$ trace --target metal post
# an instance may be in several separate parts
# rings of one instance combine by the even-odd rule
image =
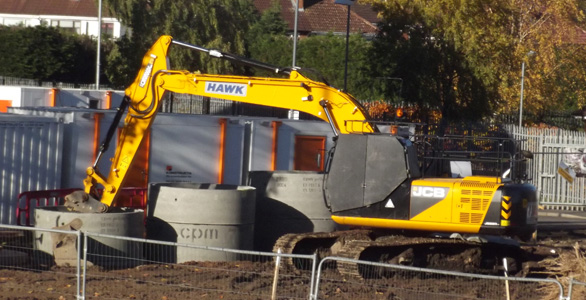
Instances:
[[[522,127],[523,107],[523,103],[524,83],[525,63],[525,57],[523,58],[522,67],[521,81],[520,100],[519,119],[519,127]],[[529,57],[535,54],[536,54],[536,52],[532,50],[526,53],[526,57]]]
[[[85,299],[86,293],[87,272],[87,265],[88,239],[88,235],[86,234],[81,235],[81,232],[78,232],[78,244],[80,240],[83,235],[84,242],[83,240],[83,276],[82,274],[83,279],[81,289],[81,298],[78,299]],[[78,247],[82,247],[79,244]],[[78,288],[79,290],[79,286],[78,284]]]
[[[350,15],[351,17],[350,9],[350,5],[347,5],[347,23],[346,42],[345,62],[344,81],[344,91],[347,92],[347,75],[348,63],[349,43],[350,22]]]
[[[100,59],[101,39],[101,35],[102,5],[102,0],[99,0],[98,17],[98,29],[97,44],[97,48],[96,53],[97,51],[96,66],[96,90],[100,89],[99,88],[100,80]]]
[[[525,67],[525,63],[523,60],[522,64],[521,85],[520,96],[520,100],[519,119],[519,126],[521,129],[522,125],[523,109],[523,102],[524,84],[524,79]]]
[[[296,55],[297,45],[298,25],[298,18],[299,4],[299,0],[296,0],[295,16],[294,25],[293,44],[292,67],[295,67],[296,65]]]

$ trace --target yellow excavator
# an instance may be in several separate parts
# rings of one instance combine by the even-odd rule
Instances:
[[[119,193],[127,177],[127,172],[148,129],[153,122],[165,93],[172,92],[220,98],[235,101],[296,110],[308,113],[330,123],[336,134],[346,134],[351,132],[368,133],[376,130],[368,121],[367,114],[361,105],[351,96],[321,82],[313,81],[302,75],[295,69],[282,69],[215,50],[210,50],[197,46],[173,40],[171,36],[161,36],[143,57],[142,66],[136,79],[125,91],[125,96],[93,165],[87,169],[87,176],[84,182],[84,191],[67,196],[67,203],[72,209],[82,212],[106,212],[110,206],[115,205]],[[228,59],[252,66],[271,70],[278,74],[288,75],[288,78],[264,78],[202,74],[169,69],[167,55],[171,45],[180,45],[206,53],[213,57]],[[110,170],[107,175],[102,174],[96,168],[126,110],[128,110]],[[97,185],[103,186],[103,193],[98,202],[95,196]]]
[[[335,146],[325,176],[324,199],[336,223],[353,227],[413,232],[432,232],[529,237],[535,232],[537,221],[537,202],[535,189],[532,185],[504,179],[500,176],[469,176],[461,178],[428,178],[413,140],[403,137],[380,132],[360,103],[349,94],[319,81],[314,81],[303,75],[300,68],[279,68],[260,62],[174,40],[171,36],[161,36],[144,56],[141,68],[135,80],[125,91],[125,96],[94,164],[88,168],[84,184],[85,189],[67,196],[65,205],[72,210],[82,212],[106,212],[114,206],[140,144],[156,116],[165,93],[172,92],[219,98],[240,102],[302,111],[329,123],[335,135]],[[215,57],[269,70],[282,75],[281,78],[251,77],[203,74],[169,68],[167,53],[172,45],[187,47]],[[382,235],[350,238],[347,230],[340,233],[322,233],[290,234],[277,241],[277,247],[289,252],[312,252],[316,248],[301,250],[305,246],[318,244],[315,240],[330,240],[329,244],[323,247],[330,249],[343,238],[347,250],[334,252],[361,259],[366,249],[378,248],[380,253],[399,250],[389,249],[390,245],[405,245],[413,243],[391,239],[380,239]],[[126,116],[109,173],[103,174],[96,168],[125,112]],[[95,191],[100,186],[104,189],[99,200]],[[427,241],[419,243],[427,246],[439,243]],[[438,242],[452,247],[455,242]]]

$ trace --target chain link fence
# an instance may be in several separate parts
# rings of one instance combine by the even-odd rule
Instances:
[[[85,233],[84,261],[89,265],[84,270],[85,285],[82,291],[86,299],[116,299],[125,298],[148,299],[192,299],[204,296],[214,299],[270,299],[274,297],[281,299],[307,299],[311,289],[316,266],[316,257],[312,255],[291,255],[200,246],[186,244],[131,238],[93,233]],[[302,261],[306,269],[301,270],[288,267],[284,258],[293,258],[297,261]],[[124,243],[124,247],[116,249],[107,245],[115,243]],[[177,263],[178,252],[185,262]],[[283,267],[277,268],[276,263],[283,259]],[[143,249],[142,255],[133,254],[137,249]],[[123,296],[118,293],[122,290],[127,290]],[[99,239],[100,243],[90,243]],[[104,291],[104,286],[111,287]],[[119,251],[126,248],[129,251]]]
[[[0,299],[81,299],[81,260],[76,258],[75,253],[66,267],[54,267],[53,244],[46,248],[42,244],[53,238],[61,240],[80,241],[81,231],[72,231],[4,225],[0,225]],[[80,243],[73,243],[77,248],[77,253],[81,253]]]
[[[568,291],[568,295],[567,299],[586,299],[586,283],[579,281],[575,280],[574,278],[570,278],[569,283]]]
[[[320,262],[316,279],[315,299],[325,299],[335,297],[345,291],[360,288],[363,292],[359,299],[435,299],[439,300],[478,299],[563,299],[563,287],[557,280],[496,276],[427,269],[398,265],[371,262],[335,257],[326,257]],[[339,265],[344,264],[346,270],[353,269],[358,270],[360,274],[349,273],[341,278],[332,278],[323,272],[325,266],[333,264]],[[353,268],[348,266],[353,264]]]
[[[68,88],[91,89],[95,89],[96,85],[94,84],[79,84],[59,82],[38,80],[5,76],[0,76],[0,85],[11,86],[27,86],[38,87],[61,88]],[[110,87],[106,85],[100,85],[100,89],[110,89]]]
[[[326,257],[318,263],[316,255],[297,255],[218,248],[86,232],[4,225],[0,225],[0,299],[192,299],[196,298],[221,299],[467,299],[585,299],[586,284],[570,277],[566,296],[561,282],[554,279],[495,276],[419,268],[399,265],[354,260],[337,257]],[[190,259],[177,263],[177,252]],[[72,242],[66,247],[64,241]]]

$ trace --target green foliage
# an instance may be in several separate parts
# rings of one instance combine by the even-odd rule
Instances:
[[[331,85],[340,89],[344,89],[344,83],[346,44],[345,36],[336,36],[330,33],[326,35],[311,36],[301,40],[298,45],[298,65],[304,68],[314,69],[320,73]],[[369,71],[369,55],[370,43],[360,35],[351,35],[348,43],[349,51],[348,60],[347,83],[346,90],[358,98],[366,99],[370,97],[371,89]]]
[[[250,26],[254,9],[251,1],[245,0],[186,0],[164,1],[122,0],[106,0],[107,6],[128,26],[132,29],[133,34],[128,43],[144,54],[151,44],[161,35],[171,35],[174,39],[200,46],[240,55],[245,55],[244,36]],[[174,68],[181,69],[198,70],[208,73],[218,73],[227,74],[244,72],[244,67],[235,66],[226,61],[211,58],[188,49],[177,49],[177,51],[172,51],[169,56]],[[119,51],[126,47],[119,46]],[[131,63],[129,67],[135,64]]]
[[[95,77],[95,64],[91,63],[95,60],[95,46],[89,38],[63,33],[53,28],[40,26],[36,27],[9,27],[1,26],[0,31],[0,40],[4,41],[0,45],[0,75],[34,79],[46,81],[55,81],[75,83],[90,83]]]
[[[130,85],[136,76],[138,71],[141,67],[141,63],[144,52],[140,53],[141,46],[136,44],[135,40],[125,36],[112,43],[111,51],[106,52],[107,54],[106,59],[107,63],[104,68],[104,72],[113,88],[118,89],[123,89]]]
[[[280,15],[280,6],[274,5],[272,7],[263,12],[261,16],[251,27],[246,36],[246,42],[248,46],[248,53],[251,58],[273,65],[282,67],[291,65],[292,59],[293,41],[286,36],[287,25],[282,19]],[[251,70],[256,76],[269,76],[268,72],[257,70]]]
[[[249,37],[255,37],[255,36],[268,34],[269,35],[285,35],[287,30],[287,24],[281,17],[281,8],[278,2],[273,2],[273,5],[262,13],[259,20],[252,25],[249,32]]]
[[[336,36],[332,34],[311,36],[300,39],[298,44],[296,65],[300,67],[303,74],[315,80],[324,81],[341,89],[344,85],[344,77],[346,42],[345,36]],[[286,32],[287,26],[281,18],[279,6],[275,5],[263,13],[256,23],[252,25],[247,37],[247,41],[250,57],[257,60],[281,67],[291,66],[292,61],[293,41],[287,37]],[[369,67],[370,43],[359,35],[351,35],[349,42],[349,55],[347,89],[357,97],[364,99],[371,99],[375,93],[369,81]],[[252,70],[256,76],[272,76],[269,72],[258,70]]]

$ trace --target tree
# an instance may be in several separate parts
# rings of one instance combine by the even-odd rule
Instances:
[[[126,45],[118,44],[116,51],[122,55],[127,55],[126,50],[130,50],[129,44],[139,54],[133,55],[132,62],[129,62],[129,66],[137,65],[148,48],[160,35],[170,35],[178,40],[204,47],[241,55],[245,54],[244,36],[248,29],[252,20],[253,8],[251,1],[243,0],[188,0],[166,1],[120,0],[105,0],[106,4],[117,17],[132,30],[132,36],[125,41]],[[179,49],[170,52],[169,56],[174,68],[197,70],[208,73],[244,73],[244,68],[222,60],[213,59],[205,55],[201,55],[193,50]],[[118,56],[114,55],[110,59],[114,59]]]
[[[445,110],[450,106],[473,108],[478,107],[489,107],[481,111],[485,114],[491,111],[502,112],[519,107],[519,87],[522,61],[526,61],[528,68],[525,79],[526,110],[535,111],[575,106],[586,102],[583,89],[576,89],[586,78],[584,71],[584,49],[571,44],[580,26],[584,25],[584,19],[577,0],[548,1],[544,0],[464,0],[460,1],[444,0],[394,0],[390,1],[364,0],[379,9],[389,27],[409,38],[414,31],[420,31],[425,33],[419,43],[431,55],[435,52],[438,59],[434,65],[441,68],[436,77],[435,98]],[[422,88],[432,91],[433,87],[422,82],[412,82],[405,81],[411,91],[414,84],[422,84]],[[538,52],[537,56],[529,58],[525,55],[531,50]],[[478,117],[481,112],[477,111],[469,116]],[[398,44],[408,44],[395,38]]]
[[[580,6],[582,1],[573,0],[553,1],[524,1],[516,0],[516,4],[518,8],[515,21],[515,57],[520,58],[517,62],[525,60],[527,64],[525,83],[525,93],[524,110],[540,113],[547,111],[569,109],[576,109],[586,104],[586,91],[585,87],[586,75],[584,71],[586,67],[586,51],[582,45],[577,44],[577,35],[585,25],[583,12]],[[518,95],[518,90],[510,86],[503,86],[502,94],[511,98]],[[519,77],[518,69],[509,76],[512,78]],[[537,52],[532,58],[526,55],[531,51]]]
[[[380,78],[401,78],[403,83],[403,90],[402,95],[405,101],[417,104],[421,107],[430,106],[440,108],[444,117],[448,119],[464,119],[477,118],[489,111],[492,98],[496,95],[487,83],[487,76],[474,68],[472,63],[468,61],[466,56],[452,40],[444,38],[437,33],[435,27],[426,23],[425,15],[423,9],[412,3],[398,3],[402,1],[391,1],[387,3],[375,3],[375,7],[381,10],[384,21],[380,25],[378,34],[373,43],[376,55],[372,55],[376,59],[375,75]]]
[[[344,77],[346,42],[345,37],[332,35],[334,34],[330,33],[325,35],[310,36],[299,41],[298,57],[298,65],[303,68],[316,70],[322,76],[312,78],[315,80],[325,80],[331,85],[341,89],[344,87]],[[357,98],[368,100],[372,100],[371,79],[369,72],[369,58],[370,42],[360,35],[354,34],[350,36],[349,45],[348,75],[347,82],[347,90]]]
[[[343,88],[346,41],[344,37],[331,34],[305,37],[300,40],[298,44],[297,59],[296,63],[304,75],[319,81],[325,81],[339,88]],[[264,11],[248,32],[247,41],[250,57],[257,60],[278,66],[285,67],[291,65],[293,48],[292,41],[287,35],[287,24],[281,19],[280,6],[275,3],[272,7]],[[381,95],[372,86],[369,73],[370,64],[369,59],[371,47],[369,42],[360,35],[352,35],[349,42],[349,50],[348,90],[358,98],[370,100]],[[274,76],[265,71],[253,70],[254,75],[267,76]]]
[[[246,42],[248,46],[248,53],[251,58],[281,67],[290,66],[292,62],[292,52],[293,46],[292,40],[287,37],[287,25],[281,17],[281,12],[280,5],[275,2],[269,9],[265,10],[252,26],[246,36]],[[269,75],[268,72],[262,72],[258,70],[252,70],[253,74],[258,75],[265,76]]]
[[[0,46],[0,75],[43,80],[76,83],[90,83],[95,75],[95,66],[91,63],[95,58],[95,47],[89,38],[61,32],[57,29],[43,26],[31,27],[11,27],[1,26],[0,31],[0,38],[3,42]]]
[[[123,89],[130,85],[135,78],[141,66],[141,60],[144,53],[139,53],[138,49],[142,49],[142,45],[137,45],[135,40],[131,39],[127,36],[124,36],[113,43],[111,50],[107,52],[106,59],[107,62],[104,67],[104,72],[108,79],[111,83],[113,88]]]

